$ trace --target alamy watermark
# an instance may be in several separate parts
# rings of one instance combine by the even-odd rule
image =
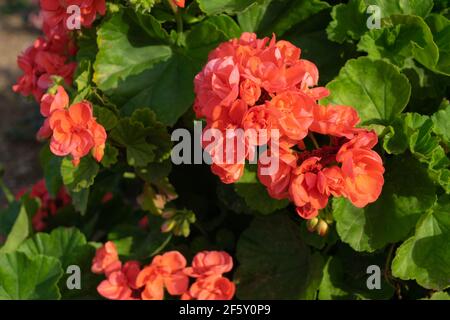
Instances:
[[[276,156],[279,152],[280,133],[278,129],[262,129],[258,130],[254,129],[249,129],[245,130],[240,128],[221,130],[214,128],[210,128],[203,130],[201,121],[194,121],[194,127],[193,138],[190,131],[183,128],[179,128],[173,131],[171,136],[171,140],[178,143],[173,148],[171,152],[171,160],[175,165],[186,164],[200,164],[205,163],[209,165],[214,164],[223,165],[244,164],[247,158],[249,164],[255,164],[257,163],[262,164],[260,174],[265,175],[270,175],[278,171],[279,165],[279,157]]]

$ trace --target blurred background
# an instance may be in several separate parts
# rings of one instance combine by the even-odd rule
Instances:
[[[21,73],[17,65],[17,56],[29,46],[40,34],[39,28],[40,22],[38,16],[38,0],[0,0],[0,132],[0,164],[4,169],[4,183],[15,193],[19,190],[37,181],[42,175],[39,165],[39,152],[41,144],[35,140],[35,134],[42,121],[39,116],[39,106],[30,98],[28,99],[12,91],[12,87]],[[6,202],[2,193],[0,199],[0,207]]]

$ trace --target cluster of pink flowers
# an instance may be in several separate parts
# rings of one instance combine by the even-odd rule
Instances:
[[[80,17],[74,17],[74,19],[78,19],[81,25],[88,28],[92,26],[92,24],[96,18],[97,14],[105,15],[106,11],[106,5],[105,0],[63,0],[65,1],[57,0],[40,0],[41,13],[43,20],[44,31],[49,32],[56,29],[67,29],[68,22],[67,20],[75,14],[75,11],[70,10],[71,5],[79,9]]]
[[[71,198],[67,192],[64,187],[61,188],[55,198],[52,198],[48,192],[44,179],[42,179],[32,186],[30,193],[30,197],[40,199],[40,206],[35,214],[32,218],[32,222],[33,228],[37,231],[43,231],[47,226],[47,219],[50,217],[55,216],[59,209],[60,209],[71,203]],[[19,191],[15,198],[19,199],[29,191],[26,189],[22,189],[24,190]]]
[[[222,275],[232,270],[233,264],[231,256],[222,251],[204,251],[197,254],[194,258],[191,266],[187,268],[187,262],[184,256],[178,251],[171,251],[154,257],[151,264],[142,268],[138,261],[129,261],[122,265],[113,242],[109,241],[98,249],[92,263],[91,272],[105,275],[107,279],[102,281],[97,288],[98,293],[107,299],[122,300],[163,300],[166,291],[172,296],[180,296],[182,300],[230,300],[235,294],[235,284]],[[195,282],[190,286],[189,278],[194,278]]]
[[[320,106],[317,101],[329,95],[327,88],[317,87],[319,75],[317,67],[311,62],[300,58],[301,50],[289,42],[266,38],[258,39],[254,33],[243,33],[240,38],[223,43],[210,53],[207,64],[194,80],[196,98],[194,107],[197,117],[206,119],[207,127],[203,130],[216,129],[222,132],[222,141],[205,142],[205,136],[202,142],[204,147],[210,154],[213,162],[211,169],[225,183],[237,182],[243,174],[246,159],[253,159],[255,147],[267,144],[265,155],[277,160],[279,164],[278,169],[268,174],[262,174],[265,163],[258,161],[258,177],[273,198],[280,199],[288,198],[296,205],[298,214],[307,220],[318,215],[318,210],[326,207],[330,195],[347,197],[355,206],[362,207],[377,199],[382,190],[384,168],[380,156],[372,149],[377,143],[377,136],[374,132],[355,127],[359,122],[358,114],[352,107],[338,105]],[[246,147],[242,156],[236,155],[236,149],[222,146],[242,144]],[[326,142],[320,147],[313,134],[325,135]],[[315,144],[312,150],[305,142],[308,137]],[[233,134],[237,129],[244,130],[244,135]],[[233,163],[217,160],[232,157]],[[273,141],[271,132],[277,132],[277,140]]]
[[[56,94],[45,94],[42,98],[40,107],[41,113],[46,119],[43,125],[37,135],[39,139],[46,139],[51,137],[50,145],[50,149],[55,155],[60,156],[72,155],[74,165],[79,165],[80,159],[91,151],[95,159],[100,162],[103,158],[107,134],[103,126],[98,123],[93,115],[93,108],[89,101],[83,101],[69,106],[69,97],[62,86],[58,86]]]
[[[70,58],[75,55],[77,50],[66,20],[70,17],[79,20],[81,26],[90,27],[98,14],[104,15],[106,10],[105,0],[40,0],[40,14],[43,20],[42,27],[45,36],[39,38],[18,57],[18,66],[23,71],[23,75],[18,79],[17,83],[13,86],[13,90],[25,96],[33,95],[35,99],[39,102],[42,96],[53,83],[51,76],[61,76],[67,85],[71,85],[74,72],[76,68],[77,64]],[[73,17],[76,12],[69,10],[71,6],[75,6],[79,9],[80,17]]]
[[[74,72],[77,66],[76,62],[71,62],[69,57],[75,55],[76,49],[74,42],[63,29],[61,32],[54,33],[49,37],[40,37],[18,57],[18,66],[23,71],[23,75],[19,78],[17,82],[13,87],[14,92],[20,93],[25,96],[33,95],[36,101],[40,101],[42,96],[53,83],[52,76],[58,76],[62,77],[67,85],[71,85]]]

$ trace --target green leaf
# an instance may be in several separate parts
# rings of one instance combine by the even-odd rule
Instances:
[[[94,114],[97,119],[98,122],[104,127],[106,131],[108,131],[112,129],[117,125],[118,121],[117,117],[114,113],[114,112],[109,109],[105,107],[95,106],[94,109]]]
[[[248,206],[252,209],[260,213],[265,215],[270,214],[280,209],[285,208],[289,204],[289,200],[280,200],[274,199],[268,195],[265,187],[258,181],[255,167],[251,167],[247,165],[243,175],[239,181],[235,183],[235,190],[245,201]]]
[[[31,220],[32,216],[36,213],[40,205],[38,201],[33,198],[29,198],[27,195],[21,198],[20,205],[12,204],[12,210],[19,210],[16,218],[11,230],[8,235],[5,243],[0,249],[0,253],[7,253],[15,251],[20,244],[25,240],[32,231],[31,226]]]
[[[434,114],[432,116],[433,125],[433,129],[434,133],[441,137],[443,141],[448,145],[446,146],[450,146],[450,103],[447,102],[446,107],[438,111]]]
[[[450,198],[448,195],[441,198],[435,206],[424,215],[422,217],[417,224],[415,234],[401,245],[397,250],[396,255],[392,263],[392,272],[395,277],[406,280],[414,279],[422,286],[428,289],[441,290],[450,287],[450,253],[448,246],[450,239]]]
[[[244,299],[314,299],[322,276],[323,260],[318,254],[312,255],[308,246],[299,238],[300,230],[297,224],[290,220],[286,212],[274,215],[255,218],[249,228],[242,233],[237,246],[237,258],[240,263],[234,280],[237,284],[237,298]]]
[[[234,20],[228,16],[224,15],[219,15],[217,16],[210,17],[201,23],[195,25],[187,35],[186,39],[186,43],[189,56],[199,60],[199,63],[206,62],[205,59],[207,57],[211,50],[215,49],[219,44],[231,38],[239,38],[241,34],[241,30]]]
[[[168,134],[166,126],[157,120],[155,113],[148,109],[138,109],[131,115],[131,120],[137,123],[140,123],[144,126],[146,134],[146,141],[152,145],[156,146],[155,155],[155,161],[160,162],[169,158],[172,145],[171,139],[169,134]]]
[[[61,175],[64,183],[70,191],[79,192],[83,189],[89,188],[94,182],[94,180],[99,170],[99,166],[92,157],[87,156],[82,158],[78,166],[74,166],[71,160],[64,158],[61,165]]]
[[[410,58],[414,58],[429,69],[433,70],[438,61],[439,55],[438,48],[433,40],[433,34],[423,19],[417,16],[395,15],[383,21],[385,27],[381,29],[373,29],[362,37],[358,45],[358,50],[367,52],[369,57],[373,59],[385,59],[401,68],[405,67],[406,59]]]
[[[229,14],[237,13],[242,11],[256,1],[252,0],[197,0],[202,11],[209,15],[212,15],[225,12]]]
[[[329,19],[327,15],[329,15],[328,10],[324,10],[319,13],[309,18],[294,28],[288,33],[283,36],[301,49],[301,58],[314,62],[320,71],[319,84],[324,85],[335,78],[349,57],[353,57],[353,49],[329,40],[324,29],[327,24]]]
[[[253,32],[258,32],[258,34],[270,36],[274,33],[278,36],[281,36],[295,25],[303,21],[309,17],[329,7],[328,3],[317,0],[300,0],[296,1],[284,0],[265,0],[260,3],[255,2],[252,6],[248,7],[245,11],[238,15],[238,21],[244,31]]]
[[[367,9],[369,5],[374,5],[378,6],[380,10],[381,18],[387,18],[392,15],[398,14],[413,15],[424,17],[430,12],[433,5],[433,0],[401,0],[397,1],[387,0],[351,0],[346,4],[339,4],[334,6],[331,14],[333,19],[327,29],[329,39],[341,43],[350,40],[358,40],[364,33],[368,31],[367,22],[371,14],[367,13]]]
[[[113,146],[109,143],[107,142],[105,146],[104,156],[103,157],[101,161],[101,163],[105,168],[109,168],[116,163],[117,163],[118,157],[119,152],[117,148]]]
[[[21,205],[20,202],[15,201],[7,205],[9,206],[5,208],[0,211],[0,234],[4,239],[8,235],[13,227],[16,220],[20,212]]]
[[[420,300],[450,300],[450,295],[446,292],[441,291],[439,292],[434,292],[431,296],[430,298],[422,299]]]
[[[422,214],[432,206],[436,199],[434,186],[426,171],[417,160],[406,156],[398,156],[386,162],[385,182],[382,193],[377,201],[362,208],[355,207],[347,200],[343,198],[333,198],[333,215],[337,223],[337,231],[342,241],[349,244],[355,251],[367,251],[372,252],[383,247],[389,243],[393,243],[403,240],[407,237]]]
[[[63,269],[72,264],[77,262],[77,258],[87,245],[86,237],[77,229],[73,228],[65,228],[61,227],[53,230],[50,234],[44,233],[38,233],[21,244],[17,251],[25,253],[28,257],[32,258],[38,255],[43,255],[57,258],[61,263]]]
[[[71,191],[70,194],[72,202],[72,204],[77,211],[83,216],[86,213],[88,205],[90,190],[88,187],[77,192]]]
[[[450,46],[449,42],[450,32],[450,20],[443,15],[431,14],[425,19],[430,28],[433,34],[434,40],[439,50],[439,59],[435,68],[434,71],[441,73],[448,76],[450,75]]]
[[[0,254],[0,286],[0,299],[5,299],[9,300],[16,299],[20,300],[31,299],[60,299],[60,294],[57,284],[63,273],[60,262],[56,258],[38,255],[33,258],[29,258],[26,254],[19,252],[14,253]]]
[[[363,0],[351,0],[346,4],[339,4],[333,7],[331,14],[333,20],[330,23],[326,30],[330,40],[340,43],[342,43],[347,40],[357,40],[368,30],[366,24],[368,17],[366,14],[367,7]]]
[[[56,197],[61,188],[63,183],[60,171],[54,169],[61,167],[62,158],[54,155],[50,150],[48,143],[41,149],[40,156],[40,162],[43,169],[46,187],[49,193],[52,197]]]
[[[339,246],[337,252],[330,257],[324,269],[322,281],[320,285],[318,299],[323,300],[376,299],[389,299],[393,296],[394,290],[392,286],[386,282],[385,277],[381,277],[380,282],[380,289],[370,290],[367,286],[367,280],[371,274],[367,272],[367,268],[372,265],[379,266],[382,275],[385,272],[384,267],[386,258],[384,254],[380,252],[372,254],[358,254],[346,246]]]
[[[387,62],[379,60],[374,61],[366,57],[362,57],[355,60],[349,60],[341,70],[337,78],[329,83],[326,87],[332,92],[330,96],[322,100],[323,104],[329,103],[353,106],[357,110],[363,124],[377,121],[382,123],[389,124],[393,122],[395,118],[406,106],[409,100],[411,88],[407,78],[402,74],[391,64]]]
[[[74,77],[74,83],[75,81],[77,87],[77,91],[80,92],[86,89],[90,88],[90,85],[92,77],[92,65],[90,60],[84,59],[82,60],[81,60],[77,67]]]
[[[160,162],[166,159],[170,156],[171,142],[166,128],[163,124],[156,120],[155,114],[150,109],[137,109],[130,118],[122,118],[117,126],[111,132],[110,137],[123,147],[127,148],[127,160],[129,165],[136,167],[144,167],[153,162]]]
[[[239,34],[239,29],[234,21],[226,16],[212,17],[203,21],[197,25],[187,34],[186,47],[181,46],[185,43],[172,38],[168,39],[161,33],[164,29],[158,29],[159,22],[149,17],[123,10],[112,16],[102,24],[98,31],[98,43],[100,49],[94,67],[94,81],[101,90],[116,104],[121,107],[121,114],[130,115],[138,108],[147,108],[153,110],[160,121],[167,125],[173,125],[184,112],[191,107],[194,100],[193,83],[192,79],[200,70],[206,59],[209,52],[215,45]],[[143,27],[146,33],[139,32]]]
[[[398,0],[394,1],[390,0],[364,0],[369,5],[376,5],[380,7],[381,17],[388,17],[395,14],[415,15],[425,17],[430,13],[433,6],[433,0]]]
[[[408,141],[408,137],[405,132],[404,126],[404,122],[401,118],[397,118],[392,122],[391,126],[387,127],[388,131],[384,137],[383,144],[383,148],[390,154],[394,154],[396,155],[404,153],[408,149],[409,145]]]

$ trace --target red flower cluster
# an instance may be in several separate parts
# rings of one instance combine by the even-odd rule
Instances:
[[[300,58],[301,50],[289,42],[266,38],[258,39],[254,33],[243,33],[240,39],[234,39],[222,44],[210,53],[207,65],[194,79],[196,98],[194,107],[197,117],[206,119],[207,125],[204,130],[215,129],[223,133],[218,141],[205,143],[205,130],[203,137],[203,146],[212,158],[212,170],[225,183],[233,183],[242,176],[246,159],[253,159],[255,146],[268,145],[264,155],[278,162],[278,170],[265,174],[268,164],[258,159],[258,177],[273,198],[280,199],[288,198],[296,204],[299,215],[306,219],[316,216],[319,209],[326,207],[330,195],[347,197],[355,206],[362,207],[376,200],[382,191],[384,167],[378,153],[371,150],[377,143],[376,133],[355,127],[360,122],[357,113],[352,107],[335,105],[321,106],[316,102],[330,94],[326,88],[317,87],[319,72],[312,62]],[[312,133],[325,135],[325,145],[320,146]],[[246,146],[243,155],[236,154],[237,144]],[[230,134],[230,130],[243,129],[244,135]],[[305,141],[308,136],[314,144],[313,150]],[[232,163],[219,160],[232,158]]]
[[[49,94],[45,94],[42,98],[40,107],[41,113],[46,119],[43,125],[37,135],[39,139],[45,139],[51,137],[50,149],[55,155],[60,156],[72,155],[74,165],[78,165],[80,159],[86,155],[91,151],[95,159],[100,162],[103,157],[107,135],[103,126],[98,123],[93,115],[93,110],[90,102],[84,101],[69,106],[69,98],[63,87],[59,86],[55,95]]]
[[[76,48],[74,43],[68,34],[64,30],[53,32],[49,37],[40,37],[27,49],[19,56],[17,61],[19,67],[24,73],[13,87],[13,91],[20,93],[25,96],[33,95],[36,101],[40,101],[42,96],[53,83],[51,76],[59,76],[63,78],[66,84],[71,85],[74,71],[75,71],[77,64],[69,61],[69,57],[76,54]]]
[[[106,12],[106,7],[105,0],[63,0],[65,1],[57,0],[40,0],[41,12],[44,22],[44,30],[47,34],[53,30],[58,29],[67,29],[68,19],[73,16],[74,20],[79,20],[80,24],[85,27],[90,27],[95,19],[97,14],[104,15]],[[79,17],[76,17],[77,11],[73,10],[70,10],[72,5],[79,9]]]
[[[52,198],[48,192],[44,178],[31,187],[30,197],[34,198],[38,198],[40,201],[40,206],[35,214],[32,218],[32,225],[36,231],[43,231],[47,226],[47,218],[56,215],[57,211],[61,208],[71,203],[71,199],[69,195],[66,190],[62,187],[58,193],[55,198]],[[17,199],[20,199],[28,190],[23,189],[16,196]]]
[[[106,11],[106,7],[105,0],[40,0],[41,14],[43,21],[43,31],[46,37],[40,37],[27,49],[18,58],[18,65],[24,74],[18,79],[17,84],[13,85],[13,90],[25,96],[33,95],[36,101],[40,101],[42,96],[52,84],[51,76],[58,76],[62,77],[67,85],[71,85],[74,72],[76,68],[76,62],[70,61],[72,56],[76,55],[76,47],[70,33],[67,22],[68,18],[73,18],[73,21],[79,21],[81,26],[87,27],[91,26],[96,17],[97,13],[104,15]]]
[[[216,300],[229,300],[234,296],[235,286],[231,281],[221,275],[230,271],[233,266],[232,258],[226,252],[213,251],[209,252],[205,251],[199,253],[195,256],[191,267],[186,267],[187,262],[183,255],[177,251],[171,251],[154,257],[151,264],[141,269],[139,261],[128,261],[123,266],[113,243],[109,241],[105,245],[98,249],[92,263],[91,272],[99,274],[104,273],[107,279],[101,282],[97,288],[99,294],[108,299],[121,300],[164,300],[164,288],[172,296],[181,296],[181,299]],[[197,279],[189,288],[189,277]]]

